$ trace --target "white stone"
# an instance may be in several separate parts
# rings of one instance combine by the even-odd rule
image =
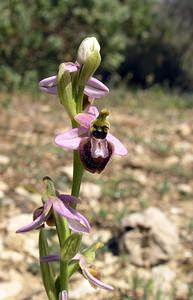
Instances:
[[[178,233],[176,227],[167,217],[162,211],[154,207],[146,209],[143,213],[135,213],[127,216],[123,219],[122,224],[123,230],[125,230],[125,234],[123,234],[120,245],[128,252],[130,259],[132,263],[138,266],[146,267],[153,266],[162,262],[165,262],[171,259],[176,253],[179,248],[179,240]]]
[[[5,181],[0,181],[0,191],[3,191],[4,192],[8,190],[8,186],[7,183],[3,182]]]
[[[19,214],[11,217],[8,222],[7,227],[8,232],[14,232],[21,227],[32,222],[32,214],[28,214],[26,213],[24,214]]]
[[[73,169],[72,165],[68,165],[60,168],[60,172],[66,175],[69,180],[72,180],[73,176]]]
[[[81,189],[81,193],[83,200],[84,198],[84,197],[88,199],[99,199],[102,195],[101,187],[100,186],[93,183],[87,182],[86,182],[82,184]]]
[[[154,284],[154,288],[155,294],[158,290],[162,290],[165,293],[170,292],[172,288],[172,284],[174,281],[176,277],[176,273],[167,266],[157,266],[152,269],[152,275]]]
[[[15,279],[15,280],[7,282],[4,282],[0,283],[0,300],[7,300],[13,297],[13,298],[19,294],[22,290],[22,282]]]
[[[192,187],[190,185],[186,184],[181,184],[179,185],[178,186],[178,191],[183,194],[188,194],[192,193]]]
[[[18,251],[5,250],[4,251],[0,253],[0,259],[5,260],[11,261],[11,262],[15,263],[22,262],[23,260],[23,256],[22,254],[17,252]]]
[[[9,163],[10,162],[10,158],[4,155],[0,155],[0,164],[5,165]]]

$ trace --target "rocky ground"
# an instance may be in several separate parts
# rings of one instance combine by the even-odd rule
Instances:
[[[162,103],[162,98],[153,103],[146,91],[135,94],[116,94],[111,95],[112,100],[100,103],[110,107],[111,132],[121,139],[129,150],[127,158],[115,157],[102,174],[96,175],[85,173],[81,194],[80,211],[87,216],[93,227],[92,234],[83,238],[86,246],[99,239],[106,246],[99,252],[95,265],[100,271],[103,280],[115,287],[115,291],[111,293],[94,289],[79,274],[73,277],[71,285],[71,299],[123,300],[162,299],[189,300],[193,299],[193,258],[192,254],[193,240],[193,131],[193,108]],[[23,235],[16,235],[15,230],[30,221],[32,211],[41,204],[42,177],[48,175],[56,182],[59,190],[66,193],[70,191],[72,175],[71,160],[72,154],[61,149],[53,143],[54,134],[69,127],[68,119],[55,97],[19,95],[12,96],[3,94],[0,97],[1,116],[0,121],[0,231],[1,235],[0,246],[0,300],[47,300],[42,287],[38,262],[37,231]]]

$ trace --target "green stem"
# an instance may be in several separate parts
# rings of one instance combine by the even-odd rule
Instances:
[[[80,188],[83,174],[84,169],[83,168],[82,164],[80,160],[78,151],[75,150],[73,154],[73,178],[71,194],[72,195],[76,197],[79,197]]]
[[[69,237],[70,233],[70,232],[67,221],[62,217],[56,213],[55,214],[56,227],[60,245],[60,250],[61,252],[66,239]],[[61,291],[64,290],[68,291],[68,283],[69,279],[68,274],[68,262],[64,261],[60,258],[60,289]]]
[[[80,86],[79,89],[77,99],[77,103],[76,107],[77,113],[78,113],[82,112],[83,106],[83,102],[84,90],[84,86]]]

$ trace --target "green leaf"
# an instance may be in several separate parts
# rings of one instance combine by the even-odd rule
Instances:
[[[64,261],[69,261],[71,259],[78,253],[81,241],[81,235],[77,233],[73,233],[68,237],[63,245],[61,252],[61,260]]]
[[[54,276],[54,272],[53,268],[51,264],[46,262],[41,262],[40,260],[40,266],[43,283],[49,300],[57,300],[57,294],[55,286]],[[45,233],[43,229],[41,229],[39,235],[39,252],[40,258],[49,254],[48,247],[48,245]]]

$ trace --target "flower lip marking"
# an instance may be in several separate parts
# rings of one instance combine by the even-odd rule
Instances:
[[[91,136],[92,136],[97,139],[105,139],[108,133],[110,126],[109,122],[105,119],[108,117],[109,113],[106,109],[102,109],[100,113],[96,120],[94,120],[91,124],[90,128]]]

